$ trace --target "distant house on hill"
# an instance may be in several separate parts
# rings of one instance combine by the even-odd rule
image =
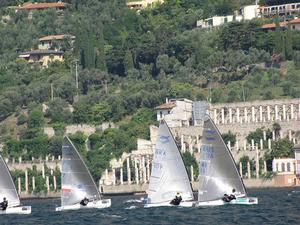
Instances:
[[[25,3],[21,6],[16,7],[16,12],[27,11],[29,12],[28,18],[31,19],[32,19],[32,15],[34,11],[39,10],[56,9],[57,12],[60,13],[64,11],[66,9],[67,3],[66,3],[59,1],[58,2],[50,3],[40,3],[34,2],[36,3],[30,3],[32,2]]]
[[[75,40],[75,36],[71,35],[61,34],[63,35],[51,35],[39,38],[39,42],[38,49],[43,50],[51,50],[49,49],[58,50],[63,50],[63,45],[64,41],[67,41],[70,46],[72,46]]]
[[[64,56],[63,58],[64,53],[63,51],[49,50],[30,50],[32,51],[27,51],[20,53],[19,57],[25,60],[29,63],[39,63],[41,66],[46,67],[52,62],[56,61],[60,61],[60,62],[64,60]]]
[[[283,29],[300,30],[300,18],[296,18],[289,21],[284,21],[277,24],[275,23],[265,24],[261,26],[261,29],[266,30],[275,30],[277,28]]]
[[[69,46],[72,47],[73,43],[75,40],[75,36],[67,34],[62,34],[60,35],[52,35],[46,36],[39,38],[39,43],[38,48],[39,49],[22,52],[19,54],[19,58],[21,58],[25,60],[29,63],[37,63],[44,67],[48,67],[50,62],[59,61],[64,61],[64,41],[68,41],[69,42]]]
[[[282,16],[290,16],[298,14],[300,11],[300,4],[299,0],[294,0],[293,2],[287,1],[267,1],[267,4],[263,6],[260,7],[260,12],[262,17],[273,17],[277,15]]]
[[[129,8],[134,9],[141,9],[149,7],[153,7],[156,4],[161,4],[165,1],[163,0],[134,0],[136,1],[129,0],[126,4]]]

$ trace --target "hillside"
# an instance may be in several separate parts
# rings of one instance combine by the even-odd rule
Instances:
[[[120,156],[123,151],[132,151],[135,147],[136,137],[147,137],[149,133],[147,125],[156,122],[153,108],[163,102],[166,96],[187,98],[195,100],[211,99],[212,102],[228,102],[264,99],[300,97],[300,31],[285,29],[264,30],[260,28],[261,24],[271,21],[256,20],[229,23],[216,29],[195,29],[196,21],[210,16],[231,14],[242,5],[251,3],[251,1],[207,1],[190,0],[186,1],[169,0],[155,8],[138,11],[128,9],[124,1],[71,0],[62,14],[53,9],[37,10],[30,15],[27,11],[16,12],[12,6],[16,6],[18,1],[5,1],[0,6],[0,120],[4,121],[12,116],[17,117],[17,124],[1,123],[1,140],[5,144],[4,153],[11,156],[22,155],[26,158],[49,154],[59,155],[59,143],[66,124],[81,123],[101,124],[106,121],[112,121],[120,124],[120,129],[109,129],[103,132],[99,131],[90,138],[93,151],[84,154],[90,163],[95,176],[99,176],[100,172],[107,166],[110,158]],[[66,43],[61,47],[64,51],[64,61],[51,62],[48,67],[28,63],[17,55],[32,49],[37,49],[41,37],[59,34],[75,35],[75,41],[71,46]],[[45,124],[55,128],[56,136],[50,139],[43,134],[42,129]],[[72,139],[82,148],[85,138],[82,134],[75,134]],[[47,113],[42,113],[42,102],[49,106]],[[76,82],[76,64],[78,69],[78,90]],[[73,113],[69,109],[71,104],[74,108]],[[17,133],[14,128],[19,124]]]

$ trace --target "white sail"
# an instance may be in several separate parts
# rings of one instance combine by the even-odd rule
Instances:
[[[206,201],[211,201],[215,200],[220,199],[226,194],[231,194],[233,189],[235,189],[237,195],[244,196],[246,195],[246,191],[241,177],[237,169],[233,158],[230,151],[224,142],[217,128],[209,116],[206,116],[204,121],[203,134],[201,141],[202,142],[200,151],[199,174],[199,191],[198,198],[199,202]]]
[[[152,166],[151,174],[149,183],[149,187],[147,191],[148,197],[148,203],[152,204],[165,202],[173,200],[177,192],[180,192],[183,200],[184,201],[193,199],[193,194],[191,186],[186,169],[183,162],[181,155],[177,147],[174,139],[165,121],[161,120],[159,126],[158,133]]]
[[[20,201],[19,196],[16,189],[13,181],[8,168],[2,156],[0,154],[0,201],[1,203],[4,197],[8,200],[8,208],[21,205],[20,204]]]
[[[77,151],[75,147],[69,139],[68,137],[65,137],[63,141],[62,152],[62,166],[61,183],[62,187],[61,206],[67,206],[79,203],[82,199],[86,197],[91,200],[91,199],[98,200],[100,199],[100,194],[94,181],[84,162]]]

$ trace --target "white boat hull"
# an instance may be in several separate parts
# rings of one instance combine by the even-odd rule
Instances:
[[[14,207],[8,208],[5,210],[0,210],[0,215],[3,214],[31,214],[31,206],[18,206]]]
[[[193,207],[193,206],[195,203],[195,201],[183,201],[178,205],[174,205],[169,203],[171,202],[154,203],[148,204],[147,202],[144,206],[144,208],[159,207]]]
[[[196,207],[207,206],[216,206],[232,204],[236,205],[251,205],[258,204],[258,198],[254,197],[242,197],[229,201],[231,202],[225,202],[222,200],[221,199],[213,201],[201,202],[196,202],[194,206]]]
[[[92,209],[92,208],[96,209],[107,208],[111,206],[111,199],[103,199],[99,200],[90,202],[85,206],[81,205],[80,203],[72,205],[66,206],[57,207],[55,210],[56,211],[76,210],[83,209]]]

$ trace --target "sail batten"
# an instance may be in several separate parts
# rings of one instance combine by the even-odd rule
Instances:
[[[170,201],[173,199],[177,192],[180,192],[183,200],[193,200],[193,194],[191,186],[186,169],[183,162],[182,157],[177,147],[174,139],[165,121],[161,120],[159,125],[158,134],[152,165],[151,174],[149,183],[149,187],[147,191],[149,203],[158,203]]]
[[[62,152],[62,173],[61,178],[62,188],[61,205],[64,206],[72,205],[80,202],[83,198],[87,197],[87,198],[96,200],[100,199],[100,194],[94,181],[89,171],[80,155],[75,147],[69,139],[66,136],[63,141]]]
[[[246,195],[246,191],[241,177],[237,169],[233,158],[230,151],[227,146],[224,142],[219,131],[209,116],[206,116],[206,119],[204,120],[203,133],[201,141],[200,155],[199,168],[199,186],[198,201],[211,201],[222,198],[224,194],[228,194],[232,193],[232,190],[235,189],[237,195]]]
[[[20,200],[19,195],[17,191],[8,168],[2,156],[0,154],[0,200],[3,201],[1,200],[5,197],[8,201],[8,205],[9,209],[10,207],[19,206],[20,204]]]

